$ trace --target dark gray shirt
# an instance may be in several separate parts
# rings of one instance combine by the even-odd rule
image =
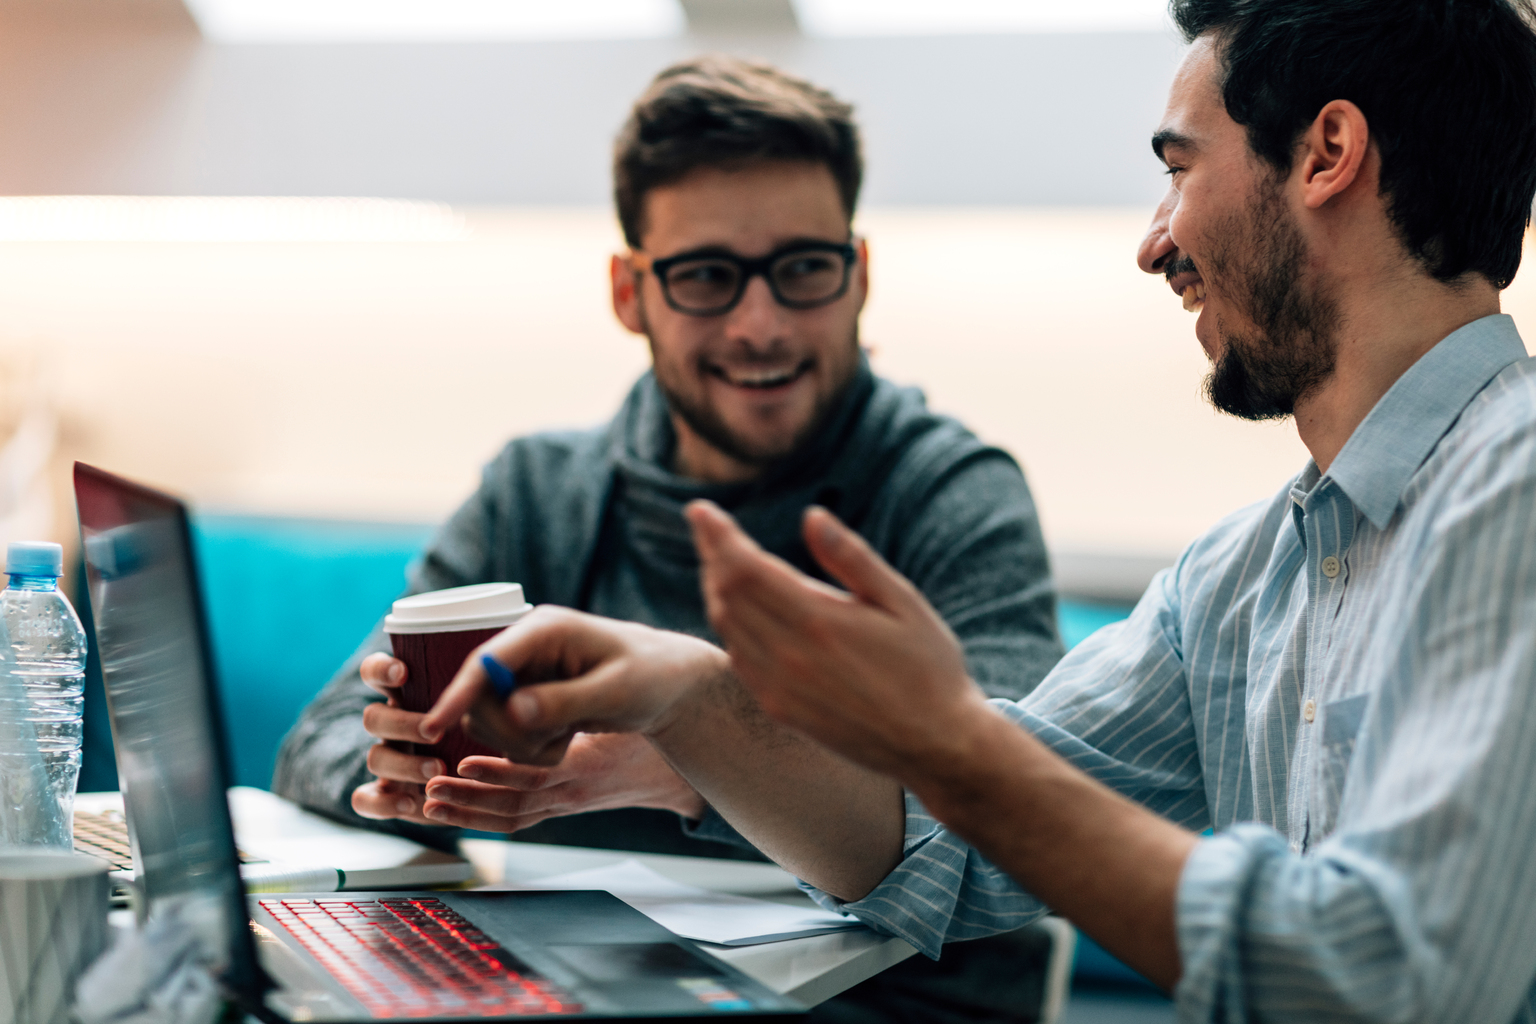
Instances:
[[[762,546],[811,574],[822,576],[802,544],[799,521],[805,506],[817,502],[840,516],[925,594],[961,641],[972,677],[991,695],[1016,699],[1029,693],[1061,656],[1045,550],[1028,487],[1015,461],[1002,450],[983,444],[955,420],[929,412],[920,392],[877,379],[865,366],[813,439],[794,455],[749,484],[709,486],[671,472],[676,440],[664,398],[649,372],[638,381],[615,419],[599,430],[538,434],[512,441],[485,470],[480,488],[447,522],[409,573],[407,594],[494,580],[520,582],[531,602],[560,604],[717,640],[706,619],[698,583],[698,560],[680,511],[693,498],[708,497],[729,510]],[[361,824],[350,808],[350,792],[371,778],[364,763],[372,738],[362,730],[361,710],[380,696],[362,683],[357,667],[364,656],[390,647],[380,625],[304,712],[280,748],[273,789],[290,799]],[[756,856],[716,815],[682,828],[673,812],[627,808],[552,819],[516,834],[519,840],[710,856]],[[456,831],[391,822],[383,825],[438,845],[450,843]]]

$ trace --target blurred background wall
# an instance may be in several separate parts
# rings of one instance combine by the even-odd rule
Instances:
[[[437,0],[198,0],[0,0],[0,436],[32,437],[0,463],[0,530],[72,532],[67,491],[36,488],[37,437],[53,438],[53,467],[78,457],[185,492],[204,508],[246,513],[425,523],[442,518],[474,485],[479,465],[514,433],[604,420],[646,361],[644,343],[621,330],[607,308],[606,257],[620,244],[608,203],[609,142],[632,98],[665,63],[711,48],[765,57],[828,86],[856,104],[867,135],[868,183],[856,228],[871,240],[873,289],[863,331],[880,373],[924,387],[933,403],[1012,451],[1026,468],[1064,573],[1091,571],[1096,557],[1161,564],[1219,515],[1272,493],[1306,458],[1289,424],[1248,425],[1215,416],[1198,394],[1205,365],[1188,317],[1161,281],[1137,273],[1132,255],[1164,182],[1147,144],[1181,48],[1157,0],[1105,0],[1101,4],[790,0]],[[1513,312],[1530,302],[1526,274],[1508,296]]]

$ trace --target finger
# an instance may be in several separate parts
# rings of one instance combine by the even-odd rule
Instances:
[[[461,777],[521,791],[541,790],[565,781],[570,773],[559,766],[551,767],[521,764],[504,758],[475,755],[462,759],[458,767],[458,772]]]
[[[569,809],[569,795],[562,788],[524,792],[499,786],[444,776],[435,780],[424,789],[428,801],[440,801],[458,808],[495,814],[505,817],[516,817],[536,813],[563,813]]]
[[[424,734],[439,737],[453,724],[465,715],[488,685],[486,673],[478,658],[471,655],[435,703],[424,716],[419,726]]]
[[[494,750],[498,750],[507,758],[526,765],[552,766],[560,763],[576,730],[527,728],[520,725],[513,716],[512,702],[498,702],[494,697],[477,701],[461,720],[461,727],[470,738]],[[523,698],[522,707],[527,708],[535,698]],[[520,697],[524,691],[519,691],[513,699]],[[545,689],[558,688],[552,685]]]
[[[622,685],[630,667],[618,662],[608,662],[585,674],[564,682],[535,685],[519,688],[505,704],[514,725],[532,734],[550,736],[579,732],[629,732],[636,723],[635,693],[631,687]]]
[[[381,702],[372,702],[365,707],[362,715],[365,731],[377,739],[414,742],[435,742],[435,738],[430,740],[420,727],[424,714],[391,707]]]
[[[711,502],[702,499],[691,502],[684,512],[694,531],[694,539],[706,572],[714,571],[718,576],[735,568],[753,575],[775,577],[786,585],[803,587],[826,596],[841,598],[846,596],[821,582],[803,574],[781,558],[766,551],[727,513]]]
[[[378,820],[401,818],[423,824],[434,824],[421,811],[420,805],[423,798],[410,793],[391,788],[391,784],[384,782],[370,782],[358,787],[352,794],[351,802],[354,811],[363,817]]]
[[[635,689],[622,684],[629,667],[617,662],[608,662],[573,680],[520,687],[506,702],[486,698],[476,701],[460,723],[470,737],[505,754],[510,761],[527,766],[552,766],[560,764],[572,739],[579,733],[635,731],[645,723],[648,705],[642,698],[637,706]]]
[[[463,717],[487,688],[487,679],[481,660],[482,654],[489,654],[514,671],[522,672],[533,657],[538,656],[545,662],[560,663],[573,637],[585,641],[590,653],[602,650],[602,638],[591,628],[580,634],[582,622],[587,618],[564,609],[545,606],[536,609],[517,623],[493,637],[470,654],[449,685],[427,713],[422,729],[434,740]]]
[[[743,531],[732,517],[712,501],[698,499],[688,503],[683,512],[693,531],[695,544],[702,558],[707,561],[721,557],[732,544],[748,551],[758,551],[762,550],[750,536]]]
[[[893,612],[905,611],[912,605],[916,592],[909,582],[886,563],[859,534],[850,529],[825,508],[812,506],[806,510],[803,522],[803,534],[809,549],[819,564],[851,593],[865,602]]]
[[[538,823],[556,815],[548,813],[538,813],[514,817],[508,817],[489,812],[465,808],[440,801],[428,800],[422,809],[428,824],[450,826],[488,832],[511,833]]]
[[[749,598],[763,604],[764,609],[789,624],[803,618],[805,599],[808,595],[847,603],[848,595],[802,573],[782,559],[765,551],[723,511],[708,501],[696,500],[684,511],[692,527],[702,563],[707,598],[712,589],[718,597]]]
[[[418,756],[401,752],[383,744],[376,744],[369,749],[366,759],[367,769],[378,778],[410,783],[421,783],[444,774],[445,770],[444,762],[438,758]]]
[[[375,652],[367,657],[360,663],[359,670],[362,680],[370,687],[387,696],[394,696],[396,690],[406,682],[407,668],[403,662],[383,652]]]
[[[792,650],[813,620],[836,614],[853,605],[853,598],[802,574],[787,563],[763,551],[726,516],[705,502],[695,502],[687,509],[703,564],[702,585],[708,617],[735,659],[749,642],[754,646]]]

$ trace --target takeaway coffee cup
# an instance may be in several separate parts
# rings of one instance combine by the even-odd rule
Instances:
[[[98,859],[62,850],[38,850],[0,846],[0,1024],[67,1024],[77,979],[105,947],[109,897],[108,866]]]
[[[407,665],[408,675],[399,698],[402,708],[420,713],[429,710],[476,647],[532,610],[519,583],[487,583],[418,594],[395,601],[384,623],[396,657]],[[442,758],[448,774],[456,776],[460,759],[473,754],[501,754],[469,738],[456,725],[436,744],[411,744],[413,754]]]

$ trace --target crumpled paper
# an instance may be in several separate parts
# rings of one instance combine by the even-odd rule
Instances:
[[[77,985],[74,1013],[80,1024],[211,1024],[220,1017],[225,1002],[210,972],[206,946],[174,907],[169,912],[158,916],[141,929],[123,934],[83,975]]]

